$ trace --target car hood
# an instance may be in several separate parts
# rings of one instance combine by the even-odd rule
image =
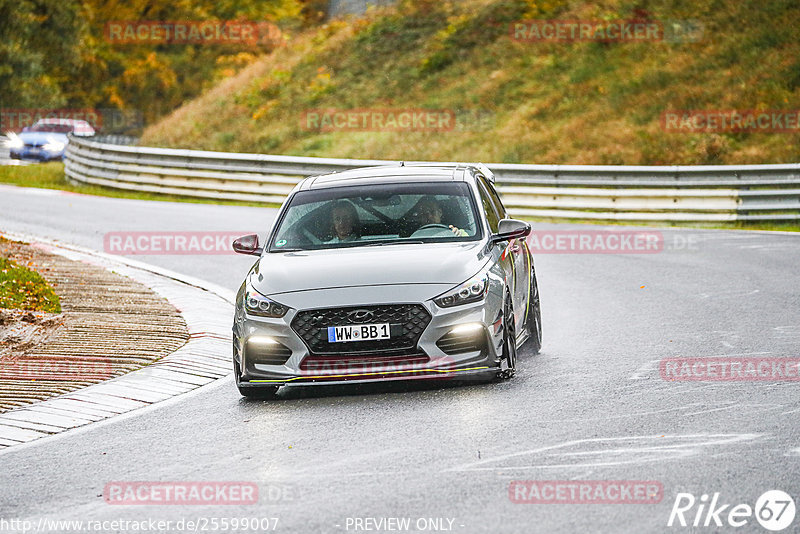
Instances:
[[[292,292],[322,289],[381,285],[435,284],[456,285],[476,274],[487,261],[481,242],[463,243],[439,243],[379,246],[265,254],[254,267],[250,274],[250,284],[261,294],[269,296]]]
[[[24,132],[17,135],[25,144],[44,144],[51,141],[51,140],[66,144],[68,141],[67,135],[59,133],[49,132]]]

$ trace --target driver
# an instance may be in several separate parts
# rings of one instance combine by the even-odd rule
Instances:
[[[446,226],[457,236],[467,236],[468,234],[465,230],[457,228],[453,225],[445,225],[442,223],[443,211],[441,204],[432,196],[425,196],[417,204],[415,211],[416,218],[419,225],[419,229],[429,225],[439,225]]]
[[[334,238],[326,243],[336,243],[353,241],[359,238],[359,233],[360,223],[357,211],[354,205],[350,202],[346,200],[341,200],[336,202],[331,211],[332,223]]]

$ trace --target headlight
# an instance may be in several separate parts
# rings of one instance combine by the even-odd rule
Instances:
[[[488,291],[489,282],[488,274],[484,272],[434,299],[434,303],[438,306],[444,308],[456,306],[479,301],[484,299]]]
[[[25,145],[24,144],[23,140],[18,136],[12,132],[8,132],[8,140],[5,144],[10,148],[16,149],[21,148]]]
[[[244,306],[248,314],[264,317],[268,317],[279,318],[287,314],[289,308],[274,301],[249,288],[244,295]]]
[[[42,147],[49,152],[60,152],[65,148],[65,144],[57,141],[50,141]]]

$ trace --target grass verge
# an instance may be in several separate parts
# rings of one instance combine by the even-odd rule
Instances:
[[[666,114],[683,117],[683,111],[746,110],[786,110],[793,117],[800,102],[800,4],[795,0],[720,2],[629,1],[573,2],[566,0],[407,0],[359,18],[332,21],[294,36],[287,46],[261,58],[146,129],[140,142],[146,146],[333,157],[415,160],[561,164],[662,165],[775,163],[800,161],[800,131],[797,127],[729,129],[666,126]],[[511,31],[530,19],[599,21],[646,20],[693,32],[692,36],[651,41],[527,41]],[[361,111],[447,109],[454,120],[445,128],[415,128],[382,121],[361,126]],[[329,111],[356,112],[333,116]]]
[[[35,271],[12,261],[0,255],[0,308],[60,313],[61,309],[59,299],[50,285]],[[0,238],[0,247],[8,241]]]
[[[75,184],[68,181],[64,172],[64,164],[59,162],[49,162],[49,163],[20,166],[0,166],[0,183],[29,187],[59,190],[90,195],[129,199],[194,203],[211,203],[219,205],[228,205],[270,207],[278,207],[278,204],[237,201],[233,200],[217,200],[211,201],[204,199],[167,194],[119,190],[91,185]]]

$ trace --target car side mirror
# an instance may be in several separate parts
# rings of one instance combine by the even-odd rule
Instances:
[[[259,247],[259,240],[257,234],[251,234],[239,238],[234,241],[232,245],[234,251],[241,254],[255,255],[259,255],[262,253],[263,249]]]
[[[497,233],[491,236],[491,242],[494,243],[525,237],[529,235],[532,229],[530,224],[516,219],[502,219],[499,223]]]

